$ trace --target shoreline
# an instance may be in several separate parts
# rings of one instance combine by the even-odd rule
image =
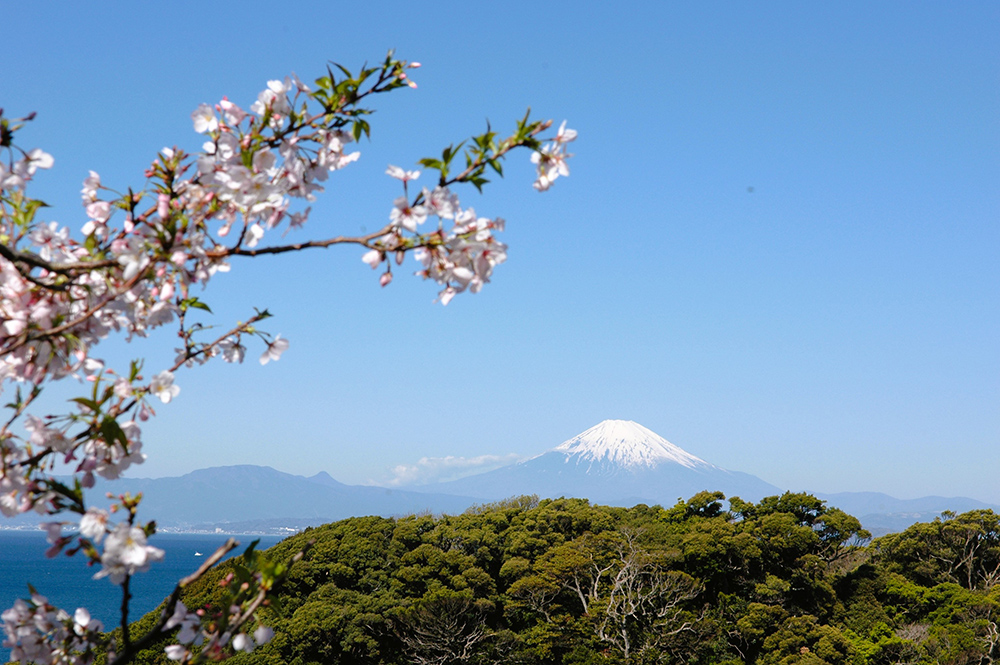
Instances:
[[[211,529],[186,529],[174,527],[158,527],[155,535],[192,535],[211,536],[215,535],[222,536],[261,536],[285,538],[300,533],[304,529],[295,529],[290,527],[271,530],[245,531],[230,531],[219,528]],[[37,533],[44,536],[44,530],[41,525],[12,526],[0,525],[0,532]]]

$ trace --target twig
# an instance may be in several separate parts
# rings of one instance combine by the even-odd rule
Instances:
[[[357,244],[367,246],[370,242],[392,230],[392,225],[387,225],[380,230],[363,236],[352,237],[348,236],[339,236],[325,240],[311,241],[286,245],[274,246],[257,249],[227,248],[210,250],[205,254],[211,258],[224,258],[230,256],[244,256],[253,257],[261,255],[278,254],[310,248],[324,248],[338,244]]]
[[[183,589],[200,578],[229,552],[240,544],[235,539],[230,538],[213,553],[195,572],[180,580],[168,599],[166,608],[156,625],[140,639],[134,642],[123,642],[125,648],[110,661],[108,665],[122,665],[132,660],[137,653],[148,647],[168,633],[164,628],[173,614]],[[127,636],[127,630],[122,634]]]

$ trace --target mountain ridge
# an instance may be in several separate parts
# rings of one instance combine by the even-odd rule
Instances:
[[[676,463],[689,468],[708,467],[713,466],[668,441],[662,437],[634,421],[620,420],[605,420],[548,451],[564,453],[569,457],[573,456],[592,462],[605,462],[630,469],[643,466],[654,467],[662,463]]]
[[[584,498],[611,505],[632,505],[640,503],[673,505],[679,498],[683,500],[701,491],[723,491],[728,496],[737,495],[747,500],[757,500],[771,494],[780,494],[782,490],[750,474],[725,469],[702,460],[634,421],[606,420],[537,456],[494,470],[450,481],[420,486],[431,491],[481,496],[488,500],[498,500],[515,494],[537,494],[542,497],[557,498],[561,496]]]
[[[389,517],[417,513],[462,513],[474,504],[533,494],[546,498],[575,497],[603,504],[628,507],[641,503],[669,507],[702,491],[721,491],[727,496],[756,502],[765,496],[781,494],[784,490],[750,474],[724,469],[695,456],[634,421],[606,420],[534,457],[501,468],[446,482],[399,488],[344,484],[322,470],[309,477],[281,472],[270,467],[244,464],[197,469],[180,476],[161,478],[123,478],[117,481],[100,480],[87,496],[94,506],[107,507],[106,492],[144,494],[141,515],[155,518],[162,529],[184,531],[226,530],[262,533],[283,533],[352,516],[377,515]],[[828,494],[810,493],[856,517],[876,535],[898,531],[916,522],[932,520],[946,510],[957,512],[1000,507],[965,497],[925,497],[901,500],[879,492],[849,492]],[[53,518],[32,513],[0,523],[0,527],[35,525]]]

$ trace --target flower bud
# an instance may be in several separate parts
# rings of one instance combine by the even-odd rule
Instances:
[[[383,287],[387,286],[392,280],[392,272],[386,272],[381,275],[380,280],[380,285]]]
[[[162,193],[158,195],[157,212],[161,219],[166,220],[169,216],[169,207],[170,199],[168,194]]]
[[[373,249],[363,255],[362,260],[365,263],[369,265],[374,269],[380,264],[384,257],[381,251]]]

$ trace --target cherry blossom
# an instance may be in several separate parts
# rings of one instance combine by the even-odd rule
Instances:
[[[540,191],[546,191],[559,176],[569,176],[569,170],[566,160],[573,156],[565,151],[565,145],[577,138],[577,130],[567,129],[565,120],[561,125],[554,140],[533,153],[530,160],[537,166],[538,176],[533,186]]]
[[[97,543],[101,542],[107,530],[108,514],[106,510],[90,507],[80,520],[79,528],[81,535]]]
[[[91,170],[88,177],[84,180],[81,192],[84,206],[86,206],[97,199],[97,193],[101,183],[99,174]]]
[[[17,600],[12,608],[5,611],[1,615],[5,637],[3,645],[11,650],[11,659],[16,661],[31,662],[41,665],[89,665],[94,659],[94,646],[103,628],[102,622],[92,619],[86,608],[78,608],[72,617],[63,610],[52,606],[44,596],[34,593],[29,600]]]
[[[424,205],[430,214],[434,214],[442,219],[454,219],[455,215],[459,209],[459,202],[458,197],[447,188],[439,186],[432,191],[423,190]]]
[[[283,352],[289,348],[289,341],[286,339],[282,339],[280,335],[277,335],[274,340],[269,343],[267,348],[263,354],[261,355],[259,360],[261,365],[265,365],[272,360],[278,361]]]
[[[273,630],[271,628],[264,626],[260,626],[255,630],[253,635],[256,643],[260,645],[268,643],[272,638],[274,634]]]
[[[394,202],[394,206],[390,214],[390,218],[391,222],[394,227],[401,227],[412,232],[416,232],[418,226],[424,223],[427,217],[427,212],[423,205],[411,205],[406,196],[400,196]]]
[[[407,171],[397,166],[389,165],[385,173],[396,179],[398,179],[405,183],[409,181],[417,179],[420,175],[420,171]]]
[[[566,128],[566,121],[564,120],[561,124],[554,139],[555,142],[560,143],[567,143],[577,139],[577,131],[575,130]]]
[[[142,529],[123,522],[116,525],[113,531],[107,535],[104,544],[104,551],[101,557],[102,570],[94,575],[95,580],[106,576],[113,584],[121,584],[127,576],[147,570],[152,562],[163,560],[164,550],[147,545],[146,536]]]
[[[219,125],[218,120],[212,108],[207,104],[202,103],[191,115],[195,131],[199,133],[213,132],[217,130]]]
[[[51,515],[67,511],[79,516],[77,533],[65,533],[75,522],[64,520],[45,523],[51,554],[61,551],[76,537],[91,563],[101,563],[100,576],[120,585],[164,556],[146,541],[156,528],[136,523],[140,499],[122,495],[115,505],[125,520],[111,526],[108,512],[86,505],[86,490],[94,486],[97,476],[113,480],[144,459],[141,424],[154,415],[153,397],[166,406],[180,393],[173,372],[221,357],[227,362],[243,362],[249,341],[263,339],[262,366],[280,358],[290,341],[257,329],[270,314],[262,310],[221,334],[200,317],[209,307],[196,296],[242,256],[287,252],[347,243],[364,248],[363,261],[374,269],[385,265],[378,282],[387,287],[393,279],[389,257],[400,266],[411,251],[421,266],[415,274],[439,283],[438,301],[446,305],[458,293],[480,291],[507,257],[507,247],[495,236],[504,230],[504,219],[478,216],[471,207],[463,207],[454,189],[465,183],[481,189],[487,167],[502,175],[500,163],[513,148],[529,148],[539,172],[534,188],[546,190],[557,177],[568,175],[566,144],[577,136],[563,124],[546,145],[540,136],[552,123],[522,119],[511,137],[499,140],[491,130],[465,144],[464,171],[450,171],[455,149],[419,163],[439,172],[438,184],[410,195],[407,185],[422,173],[391,165],[385,172],[403,184],[382,229],[366,235],[280,244],[276,237],[305,227],[314,201],[332,174],[360,160],[351,144],[371,130],[360,102],[375,92],[417,86],[404,71],[420,66],[389,58],[359,79],[318,79],[314,89],[294,76],[270,80],[247,111],[225,97],[215,105],[199,104],[190,115],[202,149],[192,155],[177,147],[162,148],[145,171],[148,188],[123,195],[104,185],[99,174],[90,170],[80,192],[86,219],[68,226],[34,215],[41,204],[26,193],[38,171],[53,166],[53,156],[39,148],[21,149],[14,138],[33,116],[4,122],[4,141],[0,148],[0,357],[0,390],[9,401],[7,422],[0,427],[0,514],[11,516],[30,511]],[[3,613],[4,629],[15,659],[45,663],[87,663],[91,657],[91,632],[99,629],[82,607],[71,617],[36,595]],[[187,645],[197,644],[215,654],[225,646],[247,651],[271,638],[270,628],[240,629],[253,615],[236,604],[223,616],[224,631],[208,632],[202,617],[178,605],[167,629],[179,627],[178,644],[167,647],[167,657],[184,662],[193,657]],[[141,360],[124,369],[110,367],[96,353],[102,341],[116,334],[129,342],[176,322],[179,342],[173,364],[143,374]],[[67,413],[39,416],[35,399],[50,383],[70,377],[86,387]],[[57,462],[68,467],[76,484],[68,484],[49,475]]]

